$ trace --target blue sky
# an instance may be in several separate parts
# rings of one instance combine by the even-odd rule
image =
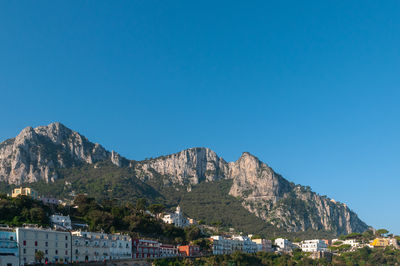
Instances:
[[[346,203],[368,224],[400,234],[399,194],[400,116],[400,1],[254,1],[250,3],[235,1],[19,1],[1,1],[0,6],[0,98],[2,114],[0,118],[0,141],[13,137],[26,126],[37,126],[59,121],[109,149],[136,160],[172,153],[190,147],[203,146],[211,148],[228,161],[236,160],[244,150],[251,152],[292,182],[311,186],[314,191]]]

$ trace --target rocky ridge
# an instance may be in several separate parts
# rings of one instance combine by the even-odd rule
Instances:
[[[58,178],[56,169],[63,168],[72,167],[83,163],[92,164],[99,161],[110,160],[117,165],[122,165],[123,159],[117,154],[108,152],[99,144],[90,142],[87,138],[57,122],[45,126],[40,126],[35,128],[29,127],[23,129],[17,137],[7,140],[0,144],[0,181],[6,181],[11,184],[19,184],[27,182],[35,182],[40,180],[53,181]]]
[[[337,203],[326,197],[319,195],[308,188],[289,182],[256,157],[245,151],[236,162],[227,162],[213,151],[207,148],[192,148],[173,154],[143,161],[129,161],[113,151],[109,152],[100,145],[89,142],[85,137],[59,123],[53,123],[49,125],[35,128],[27,127],[15,138],[7,140],[0,144],[0,181],[5,181],[12,184],[18,184],[43,180],[49,182],[58,178],[57,169],[72,167],[82,164],[95,164],[101,161],[108,161],[119,167],[129,167],[134,170],[136,177],[145,182],[160,178],[165,185],[182,186],[188,189],[202,182],[211,182],[223,179],[232,180],[232,185],[228,194],[241,200],[243,206],[250,212],[264,220],[280,228],[295,232],[310,229],[332,231],[341,234],[364,231],[369,227],[356,216],[345,204]]]
[[[232,184],[229,194],[242,200],[242,205],[250,212],[270,223],[280,228],[295,232],[310,229],[332,231],[342,234],[365,231],[368,227],[360,218],[344,204],[335,202],[327,197],[318,195],[309,188],[298,185],[288,181],[256,157],[245,151],[237,161],[228,163],[211,150],[207,148],[193,148],[174,154],[140,162],[135,166],[138,177],[144,181],[154,178],[156,174],[162,176],[164,183],[176,184],[190,187],[203,181],[210,182],[221,179],[232,179]]]

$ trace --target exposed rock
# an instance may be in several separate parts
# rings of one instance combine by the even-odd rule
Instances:
[[[111,159],[111,153],[107,151],[100,145],[89,142],[85,137],[76,132],[69,129],[60,123],[56,122],[46,126],[40,126],[36,128],[28,127],[22,130],[16,138],[7,140],[0,144],[0,181],[6,181],[11,184],[20,184],[26,182],[33,182],[41,180],[50,181],[57,179],[57,168],[63,168],[75,166],[84,163],[91,164],[97,162]],[[119,155],[114,152],[113,157],[115,162],[120,164],[121,159],[115,160]]]
[[[144,180],[155,178],[155,173],[169,179],[169,181],[174,184],[187,185],[189,184],[194,185],[204,181],[213,181],[225,177],[228,172],[228,164],[223,159],[218,157],[215,152],[207,148],[192,148],[174,154],[140,162],[135,166],[138,177]]]
[[[187,190],[202,181],[209,182],[220,179],[232,179],[232,185],[229,194],[242,199],[242,205],[248,210],[264,220],[273,224],[279,228],[284,228],[289,231],[303,231],[310,229],[332,231],[342,235],[354,232],[363,232],[369,227],[358,218],[356,214],[343,204],[332,202],[329,198],[323,197],[313,192],[307,187],[297,186],[273,171],[270,167],[248,152],[243,153],[237,161],[228,163],[216,155],[216,153],[206,148],[192,148],[178,153],[144,161],[138,163],[135,169],[138,177],[144,181],[158,177],[162,179],[165,184],[177,184],[187,186]]]
[[[20,184],[26,182],[34,182],[39,180],[52,181],[58,178],[57,169],[77,166],[84,163],[91,164],[96,168],[101,167],[100,162],[109,161],[119,167],[129,167],[133,169],[137,177],[143,181],[154,180],[160,181],[165,185],[170,185],[175,187],[184,186],[187,191],[191,191],[192,187],[202,182],[211,182],[221,179],[232,179],[232,184],[229,194],[241,200],[244,207],[250,212],[264,220],[280,228],[284,228],[289,231],[303,231],[309,229],[332,231],[341,234],[364,231],[368,227],[347,206],[312,192],[310,188],[291,183],[275,172],[270,167],[248,152],[243,153],[237,161],[228,163],[211,150],[207,148],[192,148],[170,155],[142,161],[130,161],[122,157],[118,153],[106,151],[101,145],[90,142],[83,136],[59,123],[52,124],[35,128],[29,127],[25,128],[16,138],[7,140],[0,144],[0,181],[6,181],[12,184]]]

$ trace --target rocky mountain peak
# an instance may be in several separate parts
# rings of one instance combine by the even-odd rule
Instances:
[[[196,148],[190,148],[171,155],[158,157],[154,159],[146,160],[137,164],[136,169],[142,179],[150,179],[154,178],[154,171],[167,178],[170,183],[185,185],[191,184],[192,185],[197,184],[203,181],[211,181],[223,178],[227,169],[227,164],[223,159],[218,157],[216,153],[208,148],[198,147]]]
[[[55,122],[45,126],[40,126],[35,128],[29,127],[24,128],[17,136],[16,138],[7,140],[0,144],[0,181],[5,181],[15,184],[20,184],[26,182],[34,182],[40,180],[50,181],[57,178],[57,168],[62,168],[75,166],[84,163],[94,163],[98,161],[109,160],[112,154],[105,150],[101,145],[92,143],[87,138],[68,128],[59,122]],[[114,158],[120,156],[113,153]]]
[[[184,186],[188,189],[202,182],[213,182],[222,179],[228,180],[232,184],[229,190],[229,194],[239,200],[247,210],[265,221],[290,231],[298,231],[311,229],[335,231],[339,234],[355,232],[361,232],[368,227],[348,208],[333,202],[328,198],[319,196],[306,187],[298,186],[288,181],[256,157],[248,152],[244,152],[236,161],[228,163],[209,148],[197,147],[184,150],[173,154],[140,161],[130,161],[124,158],[114,151],[110,152],[106,150],[99,144],[90,142],[87,138],[59,123],[55,122],[48,125],[34,128],[28,127],[22,130],[17,137],[0,143],[0,180],[13,184],[43,180],[48,182],[57,179],[59,168],[70,168],[85,164],[94,164],[101,161],[108,161],[120,167],[133,167],[134,177],[146,182],[155,179],[168,186]]]

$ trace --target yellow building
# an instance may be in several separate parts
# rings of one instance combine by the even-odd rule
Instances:
[[[391,244],[389,239],[383,238],[377,238],[375,239],[369,244],[375,247],[385,247],[390,245]]]
[[[23,195],[32,197],[34,199],[38,199],[38,193],[34,190],[28,187],[25,188],[21,187],[19,188],[17,188],[13,189],[12,193],[12,197],[14,198],[20,195]]]

